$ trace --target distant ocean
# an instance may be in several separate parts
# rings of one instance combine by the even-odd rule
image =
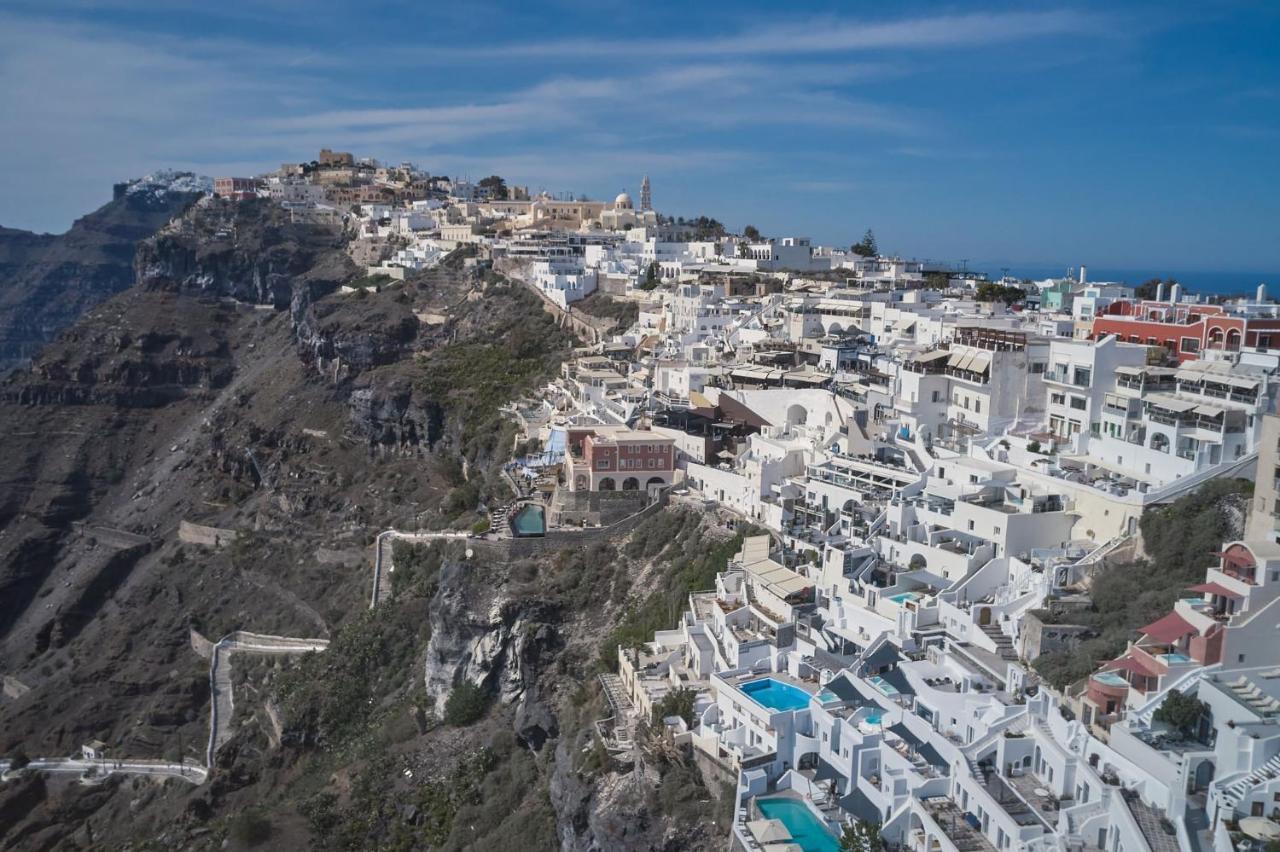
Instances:
[[[1280,272],[1180,271],[1176,269],[1150,270],[1116,269],[1087,266],[1087,282],[1119,282],[1136,285],[1153,278],[1176,279],[1188,293],[1207,295],[1244,295],[1253,296],[1259,283],[1267,283],[1270,298],[1280,298]],[[1051,277],[1064,277],[1068,267],[1060,266],[1013,264],[984,264],[969,262],[968,268],[984,272],[993,279],[1000,277],[1003,267],[1008,267],[1008,274],[1014,277],[1041,280]]]

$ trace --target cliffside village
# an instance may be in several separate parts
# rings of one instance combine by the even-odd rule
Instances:
[[[472,244],[475,258],[538,291],[548,310],[588,330],[589,343],[537,397],[512,409],[540,450],[511,466],[528,497],[497,518],[513,537],[614,525],[659,500],[680,500],[720,512],[753,532],[713,587],[691,594],[678,624],[641,647],[617,648],[618,673],[602,679],[615,714],[599,728],[611,750],[626,756],[636,727],[677,690],[690,690],[694,712],[665,718],[669,736],[691,749],[703,771],[736,788],[734,843],[746,850],[830,852],[850,822],[876,823],[886,843],[916,852],[1000,850],[1231,850],[1280,832],[1280,680],[1280,565],[1276,497],[1280,481],[1280,309],[1261,286],[1253,298],[1209,303],[1173,285],[1139,296],[1130,285],[1090,281],[1085,269],[1044,282],[991,281],[977,273],[879,254],[870,240],[851,248],[814,245],[808,238],[732,234],[714,220],[660,216],[649,180],[607,202],[553,197],[491,179],[474,184],[326,150],[315,161],[254,178],[218,178],[214,193],[228,199],[271,196],[300,220],[342,222],[355,232],[352,250],[372,275],[394,280]],[[1125,651],[1061,691],[1042,681],[1030,661],[1078,645],[1090,632],[1069,620],[1099,566],[1138,553],[1141,514],[1223,476],[1257,480],[1243,537],[1205,555],[1203,580],[1184,590],[1170,612],[1137,630]],[[624,325],[608,331],[578,304],[598,293],[636,306]],[[1193,698],[1203,703],[1199,718],[1175,727],[1160,707]]]

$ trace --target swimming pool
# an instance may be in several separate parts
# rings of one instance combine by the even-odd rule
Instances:
[[[905,592],[890,596],[889,600],[893,601],[900,604],[910,601],[916,600],[919,596],[918,594],[910,592]]]
[[[1124,677],[1113,672],[1108,672],[1094,673],[1093,678],[1101,683],[1111,686],[1126,687],[1130,685]]]
[[[838,841],[823,825],[810,809],[801,801],[788,797],[757,799],[756,803],[763,816],[768,819],[776,819],[782,822],[792,837],[792,841],[806,852],[839,852],[840,848]]]
[[[512,520],[512,526],[517,536],[540,536],[545,534],[545,520],[543,507],[533,504],[525,504],[519,511]]]
[[[897,696],[900,692],[895,686],[880,676],[873,676],[868,681],[886,696]]]
[[[878,713],[874,713],[867,716],[864,720],[869,724],[875,726],[881,725],[882,721],[882,714]]]
[[[738,687],[742,692],[762,706],[775,711],[785,711],[798,709],[808,706],[810,695],[798,687],[769,678],[764,678],[742,684]]]
[[[1186,664],[1192,662],[1192,659],[1187,655],[1179,653],[1170,653],[1159,655],[1160,659],[1168,665]]]

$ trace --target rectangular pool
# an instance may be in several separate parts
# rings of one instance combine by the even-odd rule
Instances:
[[[891,683],[878,675],[869,678],[869,682],[874,686],[882,693],[887,696],[892,697],[899,695],[899,690]]]
[[[542,536],[546,532],[544,509],[540,506],[530,503],[522,507],[512,520],[512,526],[517,536]]]
[[[919,595],[911,592],[905,592],[890,596],[889,600],[900,604],[918,599]]]
[[[765,708],[777,711],[784,711],[800,709],[809,706],[810,694],[796,686],[768,678],[764,678],[741,684],[738,688],[750,698]]]
[[[840,844],[804,802],[788,797],[756,799],[756,805],[766,819],[776,819],[782,822],[792,837],[792,842],[806,852],[840,852]]]

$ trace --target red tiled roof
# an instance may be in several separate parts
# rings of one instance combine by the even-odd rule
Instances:
[[[1234,599],[1239,599],[1244,596],[1227,588],[1218,583],[1210,582],[1189,587],[1188,591],[1211,594]]]
[[[1173,643],[1184,636],[1198,632],[1194,627],[1177,613],[1171,613],[1140,629],[1141,633],[1163,643]]]
[[[1130,657],[1124,657],[1105,664],[1108,670],[1122,669],[1146,677],[1157,677],[1160,673],[1150,669],[1138,661]]]

